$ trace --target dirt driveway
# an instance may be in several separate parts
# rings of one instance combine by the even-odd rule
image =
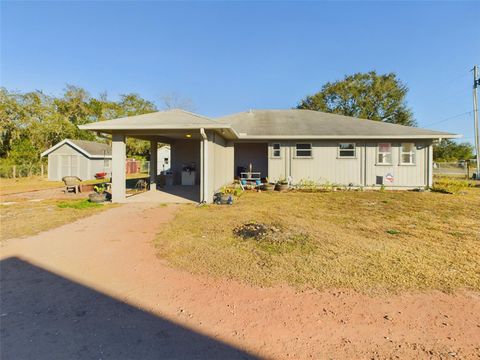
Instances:
[[[235,359],[252,358],[292,359],[450,358],[478,359],[480,355],[480,295],[475,293],[448,295],[442,293],[414,294],[373,298],[348,291],[296,292],[288,287],[261,289],[226,280],[219,280],[193,275],[170,268],[156,257],[151,242],[157,230],[179,210],[177,206],[159,207],[143,204],[128,204],[28,238],[9,240],[1,245],[1,359]]]

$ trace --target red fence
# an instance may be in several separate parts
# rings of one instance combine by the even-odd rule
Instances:
[[[137,160],[133,159],[127,159],[126,162],[126,174],[132,174],[139,173],[141,169],[141,162]]]

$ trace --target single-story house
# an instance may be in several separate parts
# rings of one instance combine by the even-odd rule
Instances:
[[[113,201],[125,202],[125,140],[128,136],[151,141],[151,154],[156,154],[158,142],[169,144],[171,148],[171,167],[174,184],[182,187],[185,171],[190,175],[189,184],[197,185],[199,202],[211,202],[216,191],[224,185],[232,182],[236,176],[252,173],[261,178],[268,178],[270,182],[286,177],[294,184],[304,180],[367,187],[381,187],[405,189],[432,186],[432,143],[443,138],[455,138],[460,136],[455,134],[307,110],[253,110],[213,119],[181,110],[170,110],[94,123],[80,126],[81,129],[112,135],[112,191]],[[155,191],[157,169],[151,168],[151,189]]]
[[[48,180],[60,180],[65,176],[77,176],[83,180],[95,179],[95,174],[102,172],[111,173],[111,167],[112,155],[110,145],[92,141],[65,139],[42,153],[41,157],[48,156]]]

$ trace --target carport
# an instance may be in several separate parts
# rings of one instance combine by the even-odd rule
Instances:
[[[146,200],[163,199],[156,191],[165,193],[192,201],[212,203],[214,192],[227,183],[233,180],[232,172],[233,166],[233,145],[232,140],[237,137],[235,132],[229,125],[221,124],[202,116],[178,109],[170,110],[94,123],[80,126],[84,130],[94,131],[100,134],[107,134],[111,136],[112,146],[112,202],[126,202],[126,171],[125,167],[126,153],[126,138],[130,137],[150,141],[150,192],[140,195]],[[159,189],[157,185],[157,153],[158,143],[170,144],[171,150],[171,169],[173,173],[173,186]],[[181,177],[184,170],[188,171],[190,177],[187,181]]]

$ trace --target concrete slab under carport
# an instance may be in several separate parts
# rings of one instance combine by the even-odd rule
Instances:
[[[199,203],[200,199],[199,197],[200,195],[199,186],[191,186],[173,185],[161,189],[153,190],[148,191],[134,195],[128,196],[125,203],[156,203],[160,204],[173,203]]]

